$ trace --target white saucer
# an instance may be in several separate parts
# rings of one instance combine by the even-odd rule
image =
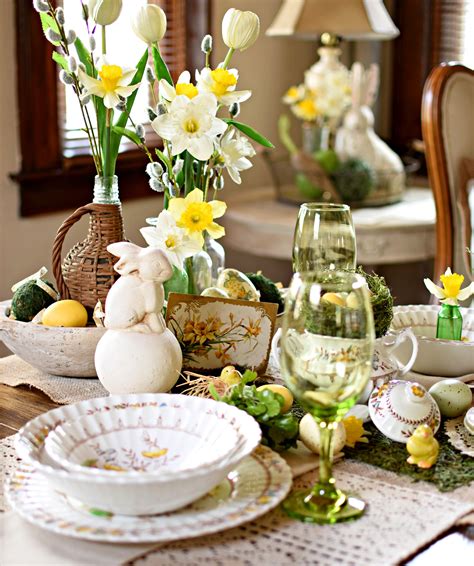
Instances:
[[[6,498],[12,509],[28,522],[50,531],[67,536],[95,541],[132,543],[165,542],[201,536],[232,528],[261,516],[279,504],[288,493],[292,484],[292,476],[290,468],[280,456],[268,448],[259,446],[252,455],[246,458],[227,479],[198,501],[179,511],[160,515],[138,517],[109,514],[98,509],[88,508],[81,503],[52,490],[44,477],[30,465],[21,464],[6,486]]]
[[[428,389],[433,385],[437,383],[446,379],[457,379],[464,382],[469,384],[470,386],[474,385],[474,375],[469,374],[464,376],[441,376],[427,375],[412,371],[411,371],[404,375],[402,379],[409,381],[414,381],[419,383]]]

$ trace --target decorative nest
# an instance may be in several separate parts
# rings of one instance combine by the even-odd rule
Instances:
[[[356,271],[366,279],[368,287],[371,293],[371,302],[373,310],[375,330],[376,338],[380,338],[386,334],[391,324],[393,317],[393,298],[384,278],[374,273],[370,274],[366,273],[360,266]]]
[[[179,388],[186,387],[180,392],[183,394],[204,398],[213,398],[209,390],[209,385],[213,385],[220,396],[224,396],[229,386],[217,376],[208,376],[189,371],[185,371],[181,376],[184,382],[180,383],[175,387]]]

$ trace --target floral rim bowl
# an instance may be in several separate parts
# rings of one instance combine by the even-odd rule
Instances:
[[[205,412],[197,413],[184,408],[178,409],[163,406],[159,407],[144,407],[138,411],[134,409],[87,415],[59,426],[46,437],[45,451],[51,459],[67,470],[97,474],[121,473],[131,475],[147,473],[158,474],[161,480],[166,480],[170,474],[177,476],[215,465],[235,451],[242,437],[231,425],[216,416]]]
[[[76,499],[89,506],[113,513],[128,515],[151,515],[176,510],[198,499],[222,481],[247,456],[257,447],[262,436],[258,423],[245,412],[224,403],[182,395],[166,394],[131,394],[96,398],[57,408],[42,414],[28,422],[15,436],[15,446],[18,456],[44,476],[53,489]],[[191,481],[177,474],[169,475],[163,480],[157,474],[143,473],[86,473],[65,470],[50,458],[44,448],[46,437],[57,427],[67,422],[72,422],[85,415],[102,414],[132,410],[139,411],[147,407],[165,407],[176,409],[186,408],[193,412],[207,412],[230,424],[242,438],[235,451],[214,466],[205,466],[193,472]]]
[[[397,330],[410,327],[416,336],[418,343],[418,354],[412,369],[416,372],[428,375],[438,376],[455,377],[474,372],[474,308],[460,308],[463,319],[462,341],[445,340],[436,338],[437,317],[440,307],[435,305],[409,305],[394,307],[394,317],[392,323],[392,329]],[[404,342],[397,350],[397,358],[404,363],[409,360],[410,352],[408,344]]]

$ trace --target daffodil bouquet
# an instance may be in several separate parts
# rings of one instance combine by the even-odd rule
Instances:
[[[33,6],[40,15],[45,36],[56,48],[52,56],[60,68],[59,77],[62,83],[73,89],[78,99],[84,125],[98,177],[103,181],[104,192],[96,202],[100,202],[100,198],[110,199],[117,157],[122,136],[132,134],[126,127],[130,121],[135,130],[132,136],[144,141],[144,127],[140,124],[133,124],[130,114],[147,64],[150,45],[155,58],[160,59],[158,43],[166,32],[166,17],[162,9],[155,5],[147,5],[138,9],[131,23],[134,33],[148,45],[134,69],[127,69],[107,54],[107,28],[117,20],[122,10],[122,0],[80,0],[88,38],[87,46],[79,39],[75,30],[68,29],[63,7],[55,8],[50,0],[33,0]],[[97,47],[101,41],[101,54]]]
[[[163,150],[156,149],[154,159],[141,139],[129,135],[150,156],[147,171],[151,188],[164,194],[164,210],[158,218],[156,227],[143,228],[142,233],[148,244],[160,247],[166,251],[176,267],[181,268],[183,260],[197,253],[203,246],[205,233],[216,240],[226,232],[215,220],[223,216],[226,210],[226,203],[216,199],[218,192],[224,188],[224,170],[237,185],[241,183],[240,173],[252,166],[250,159],[256,153],[249,139],[267,147],[274,147],[266,138],[249,126],[236,120],[240,110],[240,104],[251,97],[251,90],[236,90],[239,77],[238,69],[229,67],[234,51],[244,51],[255,42],[259,34],[260,25],[258,15],[230,8],[222,19],[222,39],[229,49],[224,61],[212,69],[210,61],[214,41],[209,34],[204,37],[201,46],[204,62],[203,68],[194,72],[194,82],[191,73],[185,69],[175,84],[163,59],[155,51],[153,68],[146,71],[152,94],[157,90],[156,106],[149,109],[152,127],[163,140]]]

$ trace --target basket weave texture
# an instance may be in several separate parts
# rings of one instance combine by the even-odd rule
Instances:
[[[116,259],[107,250],[107,246],[112,243],[124,240],[122,211],[120,205],[89,204],[78,209],[68,218],[64,222],[58,231],[53,247],[52,265],[59,292],[62,299],[73,299],[82,303],[85,307],[93,309],[99,300],[104,303],[109,289],[117,279],[118,275],[113,268]],[[90,213],[89,231],[86,238],[73,246],[66,256],[61,268],[61,252],[64,239],[68,231],[83,215]]]

